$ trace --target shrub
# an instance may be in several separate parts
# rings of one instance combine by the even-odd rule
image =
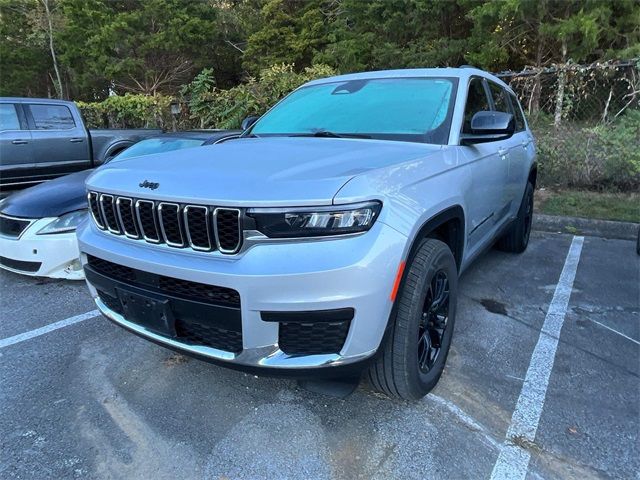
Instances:
[[[540,185],[597,189],[631,190],[640,188],[640,110],[629,110],[614,122],[591,126],[578,123],[565,122],[558,128],[554,128],[552,119],[542,115],[531,121],[531,127],[537,140]]]
[[[172,97],[160,95],[151,96],[139,94],[127,94],[120,96],[114,95],[101,102],[77,102],[87,125],[91,128],[169,128],[172,121],[170,110],[170,105],[172,101]]]
[[[317,78],[335,75],[335,70],[325,65],[318,65],[306,68],[301,72],[296,72],[293,65],[279,64],[261,71],[257,79],[251,77],[244,83],[230,89],[223,90],[216,87],[212,69],[204,69],[193,81],[182,89],[182,93],[185,97],[191,119],[198,123],[200,128],[239,128],[243,119],[250,115],[260,115],[291,91],[307,81]]]

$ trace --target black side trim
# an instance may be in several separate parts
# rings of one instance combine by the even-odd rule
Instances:
[[[342,308],[340,309],[305,311],[261,311],[261,320],[269,322],[306,323],[329,322],[341,322],[353,320],[354,315],[354,308]]]
[[[468,236],[470,236],[481,226],[494,216],[494,212],[493,211],[490,215],[485,218],[469,232]]]

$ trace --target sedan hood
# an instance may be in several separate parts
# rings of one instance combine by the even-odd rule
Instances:
[[[231,206],[295,206],[330,204],[337,191],[353,177],[363,172],[425,156],[439,150],[440,146],[412,143],[356,139],[283,137],[234,139],[221,144],[136,158],[108,164],[98,170],[88,180],[87,184],[90,189],[141,198]]]
[[[6,198],[2,205],[1,210],[4,214],[17,217],[34,218],[56,217],[72,211],[87,208],[87,200],[85,186],[85,180],[94,170],[85,170],[51,180],[15,193]]]

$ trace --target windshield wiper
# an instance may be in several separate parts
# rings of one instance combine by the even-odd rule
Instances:
[[[340,133],[340,134],[325,130],[319,130],[314,132],[294,134],[289,136],[296,137],[307,137],[330,138],[360,138],[369,139],[372,137],[370,135],[351,133]]]

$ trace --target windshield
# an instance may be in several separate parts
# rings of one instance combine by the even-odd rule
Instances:
[[[443,144],[447,143],[457,83],[457,79],[428,77],[430,78],[401,78],[356,80],[315,85],[300,88],[289,95],[257,121],[249,133],[257,136],[280,135],[309,136],[346,136]]]
[[[112,160],[121,160],[133,157],[159,153],[204,145],[203,144],[205,140],[199,139],[170,137],[164,138],[154,138],[143,140],[133,145],[122,152],[115,156]]]

